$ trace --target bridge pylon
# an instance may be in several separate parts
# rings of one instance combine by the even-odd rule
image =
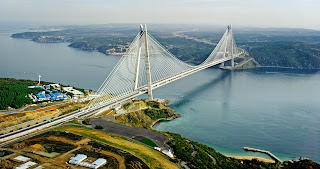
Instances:
[[[145,62],[147,86],[148,94],[148,98],[149,100],[153,100],[152,89],[151,73],[150,68],[150,58],[149,53],[148,38],[147,27],[145,24],[144,28],[141,24],[140,27],[140,38],[142,38],[145,40],[143,41],[140,40],[138,43],[138,50],[136,62],[135,76],[134,85],[134,89],[135,91],[138,87],[139,79],[140,61],[141,57],[142,44],[144,41],[144,46],[145,54],[144,58]]]
[[[234,48],[235,44],[234,43],[234,39],[232,31],[232,27],[230,24],[229,29],[229,34],[230,34],[232,38],[231,39],[231,67],[234,68]]]
[[[222,54],[219,56],[218,51],[215,52],[216,56],[213,56],[214,59],[209,59],[210,57],[206,60],[210,60],[211,61],[218,58],[226,58],[230,57],[231,64],[231,68],[234,68],[235,64],[234,59],[238,52],[237,53],[235,41],[233,36],[232,27],[231,25],[228,25],[227,29],[224,35],[220,41],[219,44],[220,46],[217,47],[218,50],[219,48]],[[221,67],[225,67],[225,63],[223,61],[220,65]]]
[[[150,62],[149,53],[148,44],[147,27],[145,23],[144,31],[143,32],[145,40],[144,43],[145,41],[145,64],[146,68],[147,84],[148,96],[148,100],[153,100],[152,89],[151,73],[150,68]]]
[[[205,61],[198,65],[190,65],[180,60],[171,53],[164,47],[153,37],[148,32],[146,26],[140,25],[140,30],[135,38],[114,68],[97,91],[98,95],[96,98],[91,100],[88,104],[86,110],[88,112],[97,110],[102,111],[134,97],[147,93],[149,100],[153,100],[153,90],[176,80],[212,66],[220,64],[229,60],[232,60],[232,66],[234,66],[234,58],[240,56],[241,52],[236,48],[231,26],[228,27],[221,39],[214,49]]]

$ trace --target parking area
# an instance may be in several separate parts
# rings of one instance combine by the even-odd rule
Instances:
[[[138,128],[129,126],[123,124],[115,123],[110,121],[106,121],[98,118],[91,118],[90,120],[90,124],[94,125],[92,126],[99,125],[103,127],[103,131],[115,134],[126,137],[127,138],[132,139],[133,137],[137,137],[141,136],[148,139],[152,140],[157,146],[163,150],[169,150],[169,147],[164,143],[168,141],[168,138],[165,136],[155,131],[150,130],[142,128]]]

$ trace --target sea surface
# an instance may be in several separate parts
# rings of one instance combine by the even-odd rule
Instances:
[[[154,90],[154,97],[172,100],[170,107],[183,116],[172,121],[159,123],[154,128],[158,130],[174,132],[198,142],[211,146],[221,153],[231,155],[254,155],[269,158],[263,154],[243,151],[244,146],[263,149],[270,151],[283,160],[287,160],[295,157],[302,156],[320,162],[320,73],[316,71],[277,69],[258,69],[247,71],[227,71],[214,68],[210,68]],[[42,80],[65,84],[87,89],[97,90],[119,60],[120,56],[107,56],[97,52],[86,52],[68,47],[68,43],[59,43],[43,44],[24,39],[14,39],[10,37],[12,33],[22,32],[26,30],[0,27],[0,77],[37,80],[39,73]]]

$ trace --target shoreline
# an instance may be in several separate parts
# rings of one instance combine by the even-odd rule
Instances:
[[[301,68],[291,67],[275,66],[258,66],[256,67],[244,68],[240,68],[234,69],[235,71],[248,70],[263,68],[273,68],[277,69],[275,68],[282,69],[291,70],[304,71],[302,70],[309,71],[319,71],[320,69],[320,68]],[[231,70],[229,69],[224,69],[227,70]]]
[[[10,33],[11,35],[10,37],[16,39],[27,39],[32,41],[33,42],[42,44],[41,43],[47,44],[54,43],[67,43],[68,45],[68,47],[78,50],[86,52],[97,52],[103,54],[107,56],[121,56],[125,53],[105,53],[98,51],[100,50],[94,49],[95,50],[82,49],[77,47],[69,46],[73,43],[67,41],[63,41],[49,42],[40,42],[32,39],[32,38],[15,37],[11,36],[14,34],[20,34],[18,33]],[[319,71],[320,69],[320,68],[305,68],[293,67],[277,66],[273,66],[269,65],[271,66],[259,66],[246,68],[242,68],[234,69],[235,70],[247,70],[259,68],[277,68],[293,70],[306,70],[311,71],[311,70],[315,71]],[[195,63],[187,61],[184,61],[184,62],[193,64],[198,65],[202,63]],[[21,33],[25,33],[27,32],[23,32]]]
[[[153,128],[154,125],[163,121],[171,121],[177,118],[181,117],[181,115],[176,113],[176,115],[172,117],[166,118],[157,119],[157,120],[153,122],[150,126],[151,129],[155,130],[157,130]]]
[[[232,155],[222,154],[228,157],[242,160],[251,160],[256,159],[263,162],[271,163],[275,163],[275,161],[270,159],[265,158],[256,156],[244,156]]]
[[[250,160],[257,159],[259,161],[270,163],[276,163],[276,161],[272,159],[265,158],[257,156],[248,156],[236,155],[232,155],[224,154],[220,152],[218,153],[220,153],[227,157],[233,158],[235,159],[246,160]],[[171,121],[177,118],[181,117],[181,115],[180,114],[176,114],[178,115],[168,118],[164,118],[158,119],[150,125],[151,129],[158,131],[159,130],[154,129],[153,127],[155,124],[160,123],[164,121]],[[213,146],[212,148],[214,148]]]

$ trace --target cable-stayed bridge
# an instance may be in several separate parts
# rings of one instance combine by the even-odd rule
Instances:
[[[231,26],[228,26],[221,39],[212,52],[204,62],[196,66],[187,64],[178,59],[157,42],[147,31],[146,25],[143,29],[142,25],[140,31],[137,35],[126,52],[98,90],[99,96],[89,102],[86,108],[55,118],[54,121],[47,121],[0,136],[0,143],[5,145],[7,140],[14,140],[18,138],[60,123],[68,121],[75,118],[79,118],[103,112],[120,103],[127,100],[138,96],[147,93],[149,100],[153,100],[152,90],[184,77],[215,65],[222,64],[227,61],[231,60],[231,67],[234,67],[234,58],[238,57],[243,54],[243,50],[237,48],[233,35]]]
[[[179,79],[215,65],[220,64],[224,65],[224,62],[231,60],[231,67],[234,67],[234,58],[235,58],[243,54],[243,50],[237,48],[233,35],[231,26],[228,26],[221,39],[212,52],[204,62],[196,66],[185,63],[177,58],[167,50],[147,32],[147,28],[145,24],[144,28],[140,25],[140,31],[131,44],[126,52],[98,90],[99,95],[100,96],[89,102],[89,103],[85,111],[90,112],[98,109],[101,112],[122,101],[147,93],[149,100],[153,100],[152,90]]]

